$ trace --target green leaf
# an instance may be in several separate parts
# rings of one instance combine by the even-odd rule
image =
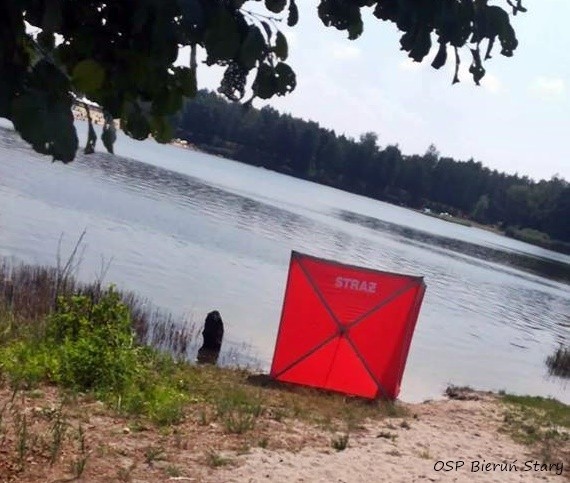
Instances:
[[[286,38],[281,31],[277,31],[276,42],[274,50],[275,54],[282,60],[286,60],[288,56],[288,46]]]
[[[166,88],[156,94],[152,102],[152,113],[158,115],[167,115],[176,113],[182,107],[183,101],[182,95],[178,90]]]
[[[38,44],[43,50],[48,51],[52,51],[55,46],[55,36],[52,32],[46,31],[41,31],[37,36],[36,40]]]
[[[167,143],[171,141],[174,134],[174,130],[172,126],[168,120],[165,116],[153,116],[151,120],[151,129],[152,135],[155,140],[160,143]]]
[[[258,60],[262,58],[263,54],[267,47],[260,29],[254,25],[250,25],[248,29],[248,33],[243,44],[242,45],[240,51],[240,63],[248,70],[254,68]]]
[[[173,27],[167,23],[154,20],[152,24],[153,25],[151,37],[153,59],[156,64],[163,65],[170,65],[174,63],[178,56],[178,47],[179,37]]]
[[[322,0],[318,7],[318,13],[319,17],[325,26],[333,26],[339,30],[347,30],[349,34],[349,39],[353,40],[359,37],[363,31],[363,24],[361,16],[360,7],[357,2],[342,0]]]
[[[291,92],[295,89],[296,85],[296,76],[294,72],[291,67],[287,64],[281,62],[275,67],[276,81],[276,91],[277,95],[281,96]]]
[[[204,39],[204,45],[208,54],[207,63],[211,65],[221,60],[228,60],[234,58],[237,53],[241,43],[237,22],[230,12],[224,8],[220,7],[209,24]]]
[[[178,2],[182,11],[182,25],[185,30],[184,34],[188,36],[188,43],[193,43],[198,42],[203,31],[206,26],[206,17],[200,0],[178,0]]]
[[[43,30],[50,32],[56,32],[60,30],[62,22],[62,0],[44,0],[43,5],[43,17],[41,26]]]
[[[447,46],[445,43],[441,42],[437,54],[434,59],[431,65],[436,69],[438,69],[445,65],[447,58]]]
[[[486,71],[483,66],[479,49],[470,49],[473,57],[473,61],[468,71],[472,74],[472,76],[476,85],[480,85],[480,81],[484,76]]]
[[[174,70],[177,81],[178,87],[184,96],[194,98],[197,92],[197,82],[196,75],[195,71],[187,67],[175,67]]]
[[[270,41],[272,37],[272,31],[268,23],[264,21],[261,21],[262,27],[263,27],[267,37],[268,41]]]
[[[298,23],[299,17],[298,7],[297,6],[295,0],[290,0],[289,8],[289,12],[287,22],[288,26],[292,27],[296,25]]]
[[[280,96],[284,95],[294,90],[296,86],[296,77],[294,72],[289,65],[280,62],[274,68],[267,64],[263,64],[259,67],[257,75],[252,86],[253,91],[255,96],[266,100],[276,94]]]
[[[183,14],[182,23],[185,29],[189,30],[191,32],[202,30],[205,26],[205,19],[204,10],[200,1],[198,0],[178,0]]]
[[[417,62],[422,61],[424,57],[428,54],[431,48],[431,39],[429,30],[426,28],[421,28],[417,33],[414,38],[413,42],[413,46],[410,51],[409,56]]]
[[[92,59],[86,59],[76,64],[73,70],[72,77],[72,82],[75,88],[79,91],[86,94],[94,93],[101,88],[105,79],[105,72],[101,64]]]
[[[73,125],[73,118],[69,104],[60,102],[52,103],[45,93],[40,91],[30,91],[14,99],[12,107],[12,120],[16,129],[25,141],[26,139],[38,153],[52,155],[54,160],[59,160],[67,163],[73,160],[78,146],[77,134]]]
[[[12,98],[14,93],[14,83],[10,82],[10,80],[4,76],[0,76],[0,117],[10,118],[10,114]]]
[[[13,100],[11,108],[12,118],[15,128],[26,141],[39,153],[51,155],[53,159],[68,162],[73,160],[78,147],[78,140],[71,109],[72,103],[69,81],[57,67],[46,60],[42,60],[36,64],[29,74],[23,92]]]
[[[245,94],[245,87],[247,78],[248,70],[245,70],[242,66],[235,62],[230,62],[224,73],[218,92],[222,93],[229,99],[233,101],[238,101],[242,99]]]
[[[121,127],[126,134],[131,137],[138,140],[143,140],[147,139],[151,131],[149,120],[136,102],[131,102],[126,105],[121,119]]]
[[[286,0],[265,0],[265,4],[268,10],[269,10],[274,13],[279,13],[283,11],[286,5]]]
[[[269,99],[275,94],[276,90],[276,85],[274,73],[272,67],[267,64],[261,64],[259,68],[255,79],[252,85],[252,89],[255,96],[264,99]]]
[[[347,29],[349,34],[348,38],[351,40],[354,40],[360,37],[363,32],[363,22],[360,16],[359,17],[355,19],[349,24],[348,29]]]
[[[148,21],[151,15],[151,11],[148,3],[143,1],[144,2],[137,2],[136,7],[132,13],[131,17],[132,33],[136,34],[140,33],[144,28]],[[185,2],[180,1],[182,9]]]

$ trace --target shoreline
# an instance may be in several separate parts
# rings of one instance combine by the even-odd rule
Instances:
[[[419,214],[420,214],[463,226],[477,228],[494,233],[498,235],[507,237],[505,231],[501,229],[494,225],[488,225],[482,224],[466,218],[459,218],[452,215],[443,215],[433,212],[427,212],[423,210],[415,208],[407,207],[407,208]]]
[[[195,151],[204,152],[193,144],[179,138],[175,138],[166,144],[184,149],[189,149]],[[104,120],[102,112],[99,108],[90,105],[90,114],[94,125],[103,126],[104,124]],[[75,120],[87,122],[87,116],[85,108],[79,103],[75,103],[72,109],[74,118]],[[116,130],[120,130],[120,124],[118,120],[114,120]]]

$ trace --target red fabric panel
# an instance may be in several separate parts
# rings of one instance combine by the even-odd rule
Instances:
[[[333,263],[324,263],[311,258],[301,258],[300,262],[318,287],[323,297],[333,312],[342,324],[348,324],[371,310],[385,299],[398,290],[404,287],[415,279],[405,276],[387,274],[366,269],[360,269]]]
[[[329,374],[328,378],[324,387],[327,389],[348,394],[369,398],[375,398],[378,392],[378,387],[361,360],[356,354],[344,336],[340,340],[338,346]]]
[[[294,253],[291,262],[279,332],[271,371],[271,375],[278,380],[312,386],[369,398],[382,397],[397,398],[405,364],[425,287],[421,278],[355,267]]]
[[[337,325],[333,320],[307,279],[296,260],[291,260],[290,273],[286,291],[286,302],[283,307],[282,316],[277,345],[272,364],[271,375],[275,376],[331,336],[338,330]]]
[[[411,306],[413,306],[419,286],[412,288],[369,316],[349,330],[349,336],[366,361],[368,366],[382,387],[386,397],[396,398],[402,373],[402,352],[408,332],[407,327],[407,321]]]
[[[407,333],[402,345],[400,367],[400,374],[398,384],[395,392],[396,396],[399,394],[400,386],[403,375],[412,338],[425,292],[426,287],[422,280],[422,282],[416,294],[414,305],[411,309],[408,318],[406,326],[407,326]]]
[[[275,378],[281,381],[322,388],[325,388],[327,379],[339,342],[339,337],[335,338],[308,357],[304,359],[286,371]]]

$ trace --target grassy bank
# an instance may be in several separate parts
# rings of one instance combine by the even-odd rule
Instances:
[[[80,284],[62,270],[21,265],[15,267],[4,264],[0,266],[0,433],[1,448],[9,448],[0,454],[0,468],[15,479],[35,472],[37,465],[49,465],[57,475],[80,477],[93,448],[87,449],[85,436],[94,419],[103,418],[113,433],[118,425],[108,422],[118,420],[124,434],[147,431],[155,439],[167,434],[170,445],[184,427],[203,428],[205,432],[215,427],[219,441],[214,442],[204,464],[216,466],[225,464],[218,448],[258,445],[264,447],[277,447],[291,444],[286,441],[272,441],[270,425],[292,420],[330,431],[331,445],[340,450],[347,446],[350,432],[357,430],[365,419],[404,416],[404,408],[389,402],[369,402],[308,389],[277,385],[264,376],[252,374],[244,370],[193,365],[185,362],[186,347],[195,331],[184,330],[172,317],[132,294],[102,287],[100,283]],[[156,443],[147,456],[150,461],[160,457],[162,443]]]
[[[509,226],[505,231],[505,236],[544,248],[550,250],[566,254],[570,254],[570,243],[552,239],[545,233],[529,228],[521,228]]]
[[[543,462],[563,461],[567,468],[570,463],[570,407],[556,400],[547,398],[527,396],[518,396],[503,394],[500,399],[505,406],[503,429],[515,439],[532,448],[534,455]]]
[[[153,406],[152,398],[160,399],[166,408],[168,400],[184,402],[200,400],[216,404],[221,387],[232,386],[231,382],[244,387],[242,396],[254,406],[255,395],[261,386],[271,393],[273,383],[260,376],[256,378],[244,371],[211,367],[199,367],[186,362],[187,347],[195,339],[196,327],[188,327],[133,293],[117,291],[113,286],[104,289],[100,283],[81,284],[68,274],[53,268],[26,265],[10,266],[5,263],[0,267],[0,373],[3,382],[15,390],[29,390],[42,383],[52,384],[77,392],[90,392],[128,413],[152,415],[148,405]],[[305,397],[308,405],[315,392],[303,393],[296,389],[295,396]],[[365,412],[373,406],[353,403]],[[331,401],[345,400],[331,395]],[[331,418],[336,415],[323,408]],[[160,423],[163,418],[156,415],[156,422]]]

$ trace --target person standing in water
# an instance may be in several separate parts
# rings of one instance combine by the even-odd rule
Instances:
[[[203,346],[198,350],[197,360],[199,364],[216,364],[220,353],[224,332],[224,325],[220,313],[216,310],[215,310],[207,314],[203,331],[202,330],[203,342]]]

